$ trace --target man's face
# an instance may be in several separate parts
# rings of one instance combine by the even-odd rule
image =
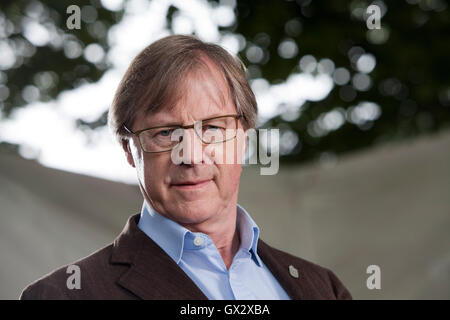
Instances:
[[[194,225],[209,221],[219,223],[224,220],[227,213],[235,211],[238,194],[238,189],[241,170],[241,165],[236,162],[237,155],[232,164],[218,164],[214,157],[222,153],[224,149],[245,148],[243,135],[238,135],[235,139],[214,145],[206,145],[199,141],[193,129],[185,130],[183,140],[187,143],[191,143],[190,164],[175,164],[171,159],[171,152],[155,153],[146,153],[141,150],[137,137],[133,136],[129,141],[129,148],[125,147],[128,162],[136,168],[141,190],[145,198],[156,211],[165,216],[184,225]],[[189,75],[186,82],[184,97],[172,108],[164,108],[154,113],[138,117],[133,124],[132,131],[171,124],[191,125],[195,121],[223,115],[237,114],[236,108],[228,92],[227,84],[215,65],[207,61],[210,72],[198,70]],[[202,161],[198,160],[198,154],[202,155]],[[242,125],[239,120],[238,128],[242,129]]]

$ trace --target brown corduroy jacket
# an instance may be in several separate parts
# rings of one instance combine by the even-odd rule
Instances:
[[[67,273],[67,266],[62,267],[28,285],[21,294],[20,299],[171,299],[192,299],[203,300],[207,298],[189,277],[184,272],[160,247],[138,228],[139,214],[131,216],[123,230],[113,243],[72,264],[79,267],[81,283],[81,288],[68,289],[67,279],[71,276],[71,272]],[[259,239],[257,249],[259,256],[292,299],[352,299],[350,293],[332,271],[307,261],[271,247]]]

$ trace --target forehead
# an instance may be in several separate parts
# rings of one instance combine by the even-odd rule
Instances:
[[[236,108],[232,100],[228,84],[222,72],[214,63],[207,59],[202,60],[202,64],[198,67],[190,71],[182,80],[179,85],[178,90],[182,91],[180,98],[173,106],[164,106],[155,111],[146,114],[142,119],[145,125],[150,126],[156,126],[168,123],[176,123],[189,124],[193,121],[228,114],[236,114]]]

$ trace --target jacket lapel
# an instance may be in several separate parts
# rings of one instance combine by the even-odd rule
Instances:
[[[302,277],[295,278],[290,274],[289,269],[290,265],[289,262],[278,254],[276,249],[272,248],[260,239],[259,238],[258,243],[257,252],[261,259],[281,285],[289,296],[294,300],[299,300],[307,298],[306,292],[304,286],[308,284],[302,283]],[[299,266],[292,265],[296,268],[299,268]]]
[[[187,299],[206,300],[207,298],[195,284],[173,260],[152,240],[143,233],[137,226],[139,214],[131,216],[124,229],[114,242],[113,251],[110,263],[129,264],[130,268],[116,281],[119,285],[141,298],[150,300],[161,299],[173,300],[178,299]]]

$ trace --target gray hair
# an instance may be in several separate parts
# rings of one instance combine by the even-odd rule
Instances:
[[[172,35],[163,38],[146,47],[134,58],[119,85],[108,114],[108,126],[119,141],[129,134],[124,130],[124,125],[130,129],[138,113],[142,111],[147,112],[157,111],[161,107],[173,106],[182,96],[183,90],[179,90],[189,73],[205,66],[201,59],[208,59],[216,65],[224,77],[229,87],[229,92],[234,103],[238,114],[242,116],[241,120],[245,129],[254,128],[256,124],[257,110],[257,103],[246,76],[246,68],[239,58],[231,56],[227,51],[218,45],[204,42],[193,36],[183,35]]]

